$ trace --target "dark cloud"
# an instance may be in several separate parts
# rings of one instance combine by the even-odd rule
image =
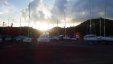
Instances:
[[[58,17],[60,17],[64,16],[64,15],[66,11],[66,7],[67,9],[66,4],[67,6],[67,1],[65,0],[56,0],[54,6],[53,4],[53,8],[52,11],[51,9],[53,16]]]
[[[30,11],[30,17],[32,21],[36,21],[44,19],[45,14],[44,14],[43,10],[40,9],[39,6],[42,5],[41,2],[41,0],[33,0],[32,2],[28,4],[28,8],[27,8],[23,10],[22,11],[22,15],[24,18],[28,18],[29,17],[29,13]],[[31,10],[29,10],[29,9],[30,9]]]
[[[113,0],[54,0],[54,4],[51,5],[52,8],[45,6],[44,5],[44,3],[40,1],[45,1],[43,0],[35,0],[30,3],[31,5],[31,15],[32,19],[38,20],[45,19],[45,14],[46,15],[44,10],[46,10],[44,9],[40,9],[40,5],[41,7],[43,4],[43,7],[47,8],[45,9],[51,13],[51,17],[47,18],[49,19],[46,18],[47,21],[48,19],[48,22],[53,23],[55,22],[56,24],[56,21],[61,21],[61,19],[65,17],[66,18],[70,18],[70,22],[75,22],[80,21],[78,22],[86,20],[90,18],[94,18],[101,17],[111,18],[112,20],[113,16]],[[25,9],[23,13],[23,16],[27,15],[26,16],[28,15],[26,14],[25,14],[27,9]]]
[[[106,17],[113,17],[111,13],[113,13],[113,9],[112,8],[113,4],[113,0],[74,0],[76,1],[72,0],[68,3],[70,4],[70,8],[67,10],[69,10],[71,15],[73,15],[72,18],[76,19],[74,20],[79,19],[77,20],[81,19],[79,20],[84,19],[82,20],[86,19],[93,18],[101,17],[105,17],[106,14]]]

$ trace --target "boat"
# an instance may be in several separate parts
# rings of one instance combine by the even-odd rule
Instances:
[[[60,38],[58,36],[54,36],[49,39],[52,41],[58,41]]]
[[[84,36],[84,40],[94,41],[98,40],[97,36],[92,34],[88,34]]]
[[[48,32],[44,32],[37,40],[39,42],[50,42],[49,33]]]
[[[20,36],[16,36],[15,39],[17,42],[22,42],[25,36],[18,35]]]
[[[27,42],[28,43],[32,42],[32,38],[30,37],[24,37],[23,40],[23,42]]]

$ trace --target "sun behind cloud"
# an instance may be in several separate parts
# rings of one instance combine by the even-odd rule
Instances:
[[[32,27],[42,31],[44,31],[48,30],[52,28],[52,26],[47,23],[43,22],[38,22]]]

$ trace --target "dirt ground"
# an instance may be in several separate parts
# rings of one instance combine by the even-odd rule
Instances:
[[[2,45],[2,47],[0,49],[0,64],[113,64],[113,46],[109,45],[98,45],[94,46],[84,45],[80,45],[80,42],[70,42],[72,43],[68,42],[50,42],[52,43],[47,44],[49,43],[40,43],[42,44],[38,43],[15,43],[6,45]],[[63,44],[65,43],[65,45]]]

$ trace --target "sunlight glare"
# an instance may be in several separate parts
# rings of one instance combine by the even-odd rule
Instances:
[[[33,27],[39,30],[44,31],[48,30],[52,28],[52,26],[47,23],[41,22],[37,22]]]

